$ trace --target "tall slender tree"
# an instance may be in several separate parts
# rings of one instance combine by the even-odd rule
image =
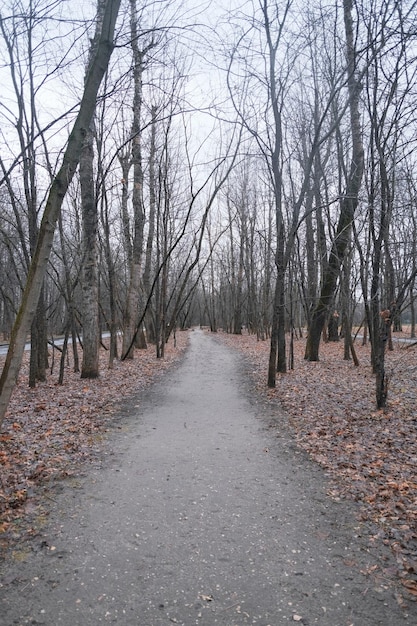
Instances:
[[[305,357],[311,361],[317,361],[319,357],[319,349],[321,334],[330,308],[332,304],[340,271],[350,240],[352,225],[356,209],[364,171],[364,152],[359,104],[361,85],[358,75],[357,58],[354,35],[354,29],[352,13],[352,0],[344,0],[343,5],[346,46],[347,68],[348,101],[350,116],[350,128],[352,144],[350,169],[344,194],[341,199],[339,219],[323,278],[320,296],[313,312],[308,334]]]
[[[143,79],[144,61],[148,52],[154,45],[153,40],[141,50],[139,43],[140,31],[138,21],[137,0],[130,0],[130,22],[133,74],[133,118],[131,132],[131,162],[133,169],[133,188],[132,192],[133,224],[132,254],[129,270],[129,282],[126,303],[123,337],[123,350],[124,358],[132,358],[135,345],[142,348],[146,348],[146,342],[143,327],[137,331],[137,322],[141,308],[140,304],[142,292],[142,266],[144,247],[144,230],[145,220],[144,191],[143,186],[144,180],[142,146],[142,133],[141,129],[143,96]],[[135,342],[131,341],[135,335]]]
[[[79,170],[81,195],[82,215],[82,277],[81,281],[83,298],[82,305],[83,353],[81,372],[81,378],[95,378],[99,376],[99,343],[100,335],[99,331],[98,298],[97,238],[98,226],[98,210],[94,172],[94,151],[95,125],[94,113],[92,119],[85,135],[81,153]],[[90,58],[94,55],[95,49],[98,44],[107,0],[97,0],[96,32],[90,48]],[[89,62],[87,66],[88,72]]]
[[[11,196],[11,202],[15,209],[18,225],[23,219],[16,214],[23,208],[23,214],[27,216],[27,223],[29,246],[27,250],[26,231],[19,227],[22,248],[29,265],[29,258],[33,256],[38,235],[40,202],[38,191],[37,164],[40,157],[38,152],[36,138],[39,133],[37,90],[35,75],[37,71],[37,64],[46,61],[37,57],[42,53],[36,51],[36,40],[39,35],[37,31],[47,19],[41,8],[37,7],[36,3],[30,2],[26,9],[11,17],[9,28],[5,21],[0,18],[0,31],[7,50],[11,81],[17,104],[15,127],[22,160],[22,175],[24,207],[18,197],[20,196],[9,182],[7,187]],[[47,317],[45,311],[44,291],[42,289],[30,332],[31,344],[29,386],[34,387],[38,380],[45,380],[48,360],[47,351]]]

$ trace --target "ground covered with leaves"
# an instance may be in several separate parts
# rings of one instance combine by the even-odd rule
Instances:
[[[108,368],[108,351],[103,349],[100,356],[100,378],[93,380],[81,380],[80,373],[75,372],[70,354],[65,371],[64,385],[57,384],[59,364],[55,365],[46,382],[40,383],[35,389],[28,388],[28,354],[25,355],[17,386],[14,391],[0,434],[0,556],[19,542],[37,533],[37,528],[47,513],[48,494],[56,481],[76,477],[85,470],[86,465],[99,461],[104,439],[111,428],[114,416],[120,409],[120,401],[139,392],[181,357],[188,343],[188,333],[180,332],[167,343],[164,359],[157,359],[152,346],[145,350],[136,351],[134,359],[122,362],[115,359],[112,370]]]
[[[277,377],[276,390],[266,390],[269,344],[246,334],[239,336],[219,334],[227,344],[239,349],[247,358],[260,391],[273,403],[277,403],[285,409],[298,443],[317,462],[324,467],[331,478],[332,488],[329,495],[335,499],[348,498],[359,501],[362,519],[374,522],[379,530],[372,539],[375,543],[381,541],[390,546],[396,557],[398,575],[408,598],[417,600],[417,369],[417,347],[412,341],[404,342],[407,336],[405,332],[394,334],[393,351],[387,351],[386,368],[389,375],[389,387],[387,409],[376,410],[375,381],[370,365],[370,347],[357,340],[355,345],[360,364],[357,368],[352,361],[343,360],[343,342],[321,344],[319,363],[304,361],[305,339],[296,339],[294,347],[294,369]]]

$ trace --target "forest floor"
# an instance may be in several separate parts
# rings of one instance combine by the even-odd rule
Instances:
[[[218,338],[244,354],[260,394],[271,404],[278,404],[285,409],[296,441],[315,461],[325,468],[332,481],[329,496],[337,500],[348,498],[359,502],[363,519],[373,521],[378,529],[371,541],[389,545],[395,554],[397,568],[385,574],[399,576],[408,599],[417,599],[417,345],[395,342],[393,351],[387,353],[387,370],[390,375],[388,406],[384,411],[375,409],[375,382],[371,371],[369,346],[355,345],[361,366],[343,360],[343,342],[322,344],[319,363],[304,362],[305,339],[297,339],[294,345],[294,370],[278,377],[276,390],[268,390],[265,385],[269,345],[249,335],[236,336],[218,332]],[[48,513],[48,487],[61,478],[75,477],[85,471],[86,466],[97,461],[121,401],[138,393],[182,356],[188,342],[188,333],[177,333],[175,347],[173,341],[168,342],[165,359],[156,359],[154,350],[140,351],[132,362],[115,361],[113,370],[107,368],[107,353],[103,351],[100,378],[93,381],[83,380],[67,366],[64,385],[57,385],[57,371],[35,389],[27,388],[27,356],[0,435],[0,557],[37,533],[37,526]]]

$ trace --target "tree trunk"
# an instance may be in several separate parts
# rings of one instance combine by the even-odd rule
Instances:
[[[44,291],[42,288],[34,319],[31,326],[31,345],[30,356],[29,387],[35,387],[37,381],[46,381],[46,370],[48,366],[48,352],[47,337],[46,316],[44,296]]]
[[[27,61],[28,65],[25,71],[25,90],[27,86],[30,96],[28,105],[25,104],[23,85],[17,78],[14,66],[16,62],[14,47],[7,39],[6,34],[2,27],[9,53],[9,58],[12,71],[12,81],[18,104],[16,127],[22,158],[22,177],[27,216],[30,253],[30,259],[33,256],[38,236],[38,195],[36,173],[36,166],[38,159],[35,146],[37,119],[35,100],[35,70],[32,52],[34,48],[34,27],[33,16],[30,10],[27,19]],[[48,362],[47,333],[47,318],[45,309],[44,294],[42,289],[38,302],[37,308],[30,332],[31,342],[29,376],[29,386],[35,388],[37,381],[45,381]],[[26,236],[14,197],[14,192],[9,180],[6,181],[15,214],[18,231],[25,260],[29,267],[29,254],[27,250]]]
[[[97,245],[98,217],[97,200],[94,182],[94,148],[95,124],[93,115],[85,137],[80,158],[80,178],[82,213],[82,321],[83,343],[83,355],[81,371],[81,378],[97,378],[99,374],[99,352],[100,340],[99,317],[99,307],[98,303],[99,295],[97,259]],[[97,0],[97,24],[98,30],[92,44],[90,55],[94,53],[94,49],[99,35],[99,29],[102,22],[107,0]]]
[[[0,380],[0,427],[4,418],[11,395],[20,369],[26,338],[31,325],[39,298],[52,246],[56,224],[66,192],[78,165],[84,138],[94,113],[97,94],[108,65],[113,48],[114,29],[120,5],[120,0],[108,0],[98,43],[95,53],[91,59],[78,114],[69,137],[62,164],[52,182],[39,231],[36,248],[29,269],[28,275],[19,310],[12,330],[8,352]]]
[[[68,321],[72,342],[72,347],[74,366],[74,372],[77,373],[80,371],[79,362],[78,347],[76,327],[76,318],[74,308],[74,301],[73,296],[74,286],[72,282],[70,268],[67,255],[62,219],[62,215],[60,212],[58,220],[58,224],[60,240],[61,256],[65,276],[64,277],[64,298],[66,302]]]
[[[390,327],[392,322],[389,309],[381,313],[379,325],[379,331],[375,339],[376,343],[374,351],[375,357],[376,391],[376,401],[378,409],[384,408],[386,405],[388,394],[388,377],[385,370],[385,351],[387,342],[389,337]]]
[[[268,367],[268,375],[267,384],[269,388],[275,388],[276,382],[276,370],[278,347],[278,291],[276,287],[275,294],[271,328],[270,347]]]
[[[271,345],[268,372],[268,387],[275,387],[275,370],[282,373],[286,372],[285,314],[285,272],[286,268],[285,253],[285,235],[283,205],[283,190],[282,151],[283,138],[282,119],[282,94],[279,80],[277,80],[277,46],[280,37],[273,43],[267,7],[266,2],[263,7],[265,22],[264,24],[268,46],[269,60],[268,72],[270,85],[269,86],[274,125],[274,133],[273,146],[271,154],[271,169],[272,175],[277,238],[275,260],[277,274],[275,290],[273,318],[271,332]],[[288,252],[291,246],[288,242]]]
[[[109,323],[110,339],[110,346],[109,353],[108,368],[112,370],[114,361],[117,357],[118,353],[117,344],[117,337],[116,286],[117,282],[114,261],[112,257],[111,236],[111,231],[109,217],[109,210],[107,192],[105,185],[104,175],[102,178],[103,192],[101,206],[101,221],[103,226],[104,242],[104,254],[106,262],[108,277],[109,303],[110,317]]]
[[[350,170],[344,197],[341,199],[340,214],[336,234],[332,244],[328,265],[325,270],[320,297],[313,312],[307,340],[305,358],[311,361],[318,361],[320,340],[321,335],[329,309],[333,301],[341,266],[350,240],[350,234],[356,208],[364,170],[364,152],[359,107],[359,100],[360,86],[355,75],[356,65],[352,17],[352,0],[343,0],[347,52],[348,90],[352,144],[352,152]]]
[[[335,310],[331,315],[328,322],[328,342],[339,342],[339,313]]]
[[[236,287],[236,294],[233,321],[233,333],[238,335],[242,334],[242,309],[243,305],[242,300],[243,280],[244,262],[244,230],[243,222],[246,218],[244,210],[242,211],[241,218],[241,233],[239,249],[239,256],[237,276]]]
[[[208,305],[208,309],[210,322],[210,328],[211,332],[217,333],[216,305],[215,304],[215,288],[214,267],[214,263],[212,257],[210,260],[210,278],[211,282],[210,289],[210,300]]]
[[[415,338],[416,336],[416,313],[415,309],[414,290],[414,285],[413,282],[410,286],[409,295],[410,293],[410,338]]]
[[[136,0],[130,0],[130,8],[131,44],[133,59],[133,70],[134,92],[133,104],[132,141],[133,186],[132,201],[134,220],[132,255],[130,267],[130,275],[126,305],[123,335],[123,358],[133,358],[135,346],[147,348],[143,332],[143,328],[137,329],[137,323],[140,309],[142,274],[143,237],[145,217],[143,201],[143,175],[141,137],[142,84],[143,62],[145,52],[140,50],[138,44],[137,13]]]
[[[80,159],[80,178],[82,209],[82,318],[83,352],[81,371],[81,378],[97,378],[99,374],[99,339],[98,294],[97,245],[97,232],[98,226],[97,203],[95,195],[93,163],[94,153],[93,144],[94,138],[93,121],[87,131]]]
[[[271,334],[270,352],[268,370],[268,387],[274,388],[276,384],[276,372],[282,373],[286,373],[286,352],[285,329],[285,287],[284,283],[285,277],[285,269],[280,261],[281,244],[278,239],[277,247],[278,246],[276,263],[277,267],[277,275],[275,289]]]
[[[156,174],[155,170],[156,164],[156,121],[157,109],[154,105],[152,108],[151,127],[151,134],[149,160],[149,222],[145,258],[145,267],[143,277],[143,288],[145,299],[149,298],[151,291],[151,278],[152,256],[154,243],[155,233],[156,197]],[[155,336],[154,319],[151,308],[149,305],[145,318],[145,324],[147,340],[155,344]]]
[[[130,266],[132,258],[132,246],[130,228],[130,221],[128,209],[129,185],[129,175],[131,167],[131,158],[127,153],[118,157],[122,170],[122,179],[121,212],[123,235],[123,239],[125,250],[126,258],[129,265]]]

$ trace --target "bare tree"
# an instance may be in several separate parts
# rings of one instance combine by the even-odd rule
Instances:
[[[133,235],[129,282],[126,305],[123,338],[123,350],[124,358],[133,358],[134,343],[139,347],[146,348],[146,340],[142,327],[139,332],[135,331],[140,309],[142,278],[142,264],[144,248],[144,234],[145,214],[143,190],[144,179],[141,130],[142,118],[143,90],[143,72],[146,55],[155,44],[151,41],[144,49],[140,48],[138,39],[140,34],[138,22],[137,4],[136,0],[130,0],[130,20],[133,69],[133,117],[131,133],[131,145],[132,149],[131,162],[133,169],[133,188],[132,195],[133,217]],[[135,342],[131,342],[134,335]]]
[[[21,9],[17,15],[13,15],[7,20],[0,18],[0,30],[7,50],[11,81],[15,96],[17,107],[15,126],[21,157],[24,207],[19,199],[20,191],[14,189],[9,176],[7,176],[7,185],[17,219],[18,231],[21,236],[21,245],[28,263],[34,252],[38,235],[39,204],[38,191],[39,183],[36,172],[39,155],[37,148],[36,138],[39,132],[39,126],[37,106],[37,89],[35,77],[37,66],[41,61],[36,50],[37,27],[42,27],[42,23],[47,21],[47,15],[43,8],[31,3],[29,7]],[[44,294],[42,289],[39,299],[35,316],[31,328],[31,347],[29,381],[29,386],[34,387],[37,380],[45,380],[47,363],[47,333]],[[26,233],[21,225],[22,219],[20,212],[27,216],[27,222],[29,249],[27,249]],[[4,173],[6,168],[3,163],[2,168]]]
[[[291,18],[294,7],[290,1],[278,6],[264,0],[260,8],[262,15],[254,17],[248,30],[243,32],[239,41],[234,48],[228,70],[229,88],[233,103],[240,116],[241,123],[257,142],[259,152],[265,160],[268,176],[268,183],[272,192],[275,212],[275,288],[271,332],[271,344],[268,371],[268,386],[275,387],[276,372],[286,372],[286,284],[288,268],[294,252],[296,239],[300,226],[309,215],[312,205],[320,197],[317,191],[322,176],[320,169],[325,158],[319,152],[334,133],[340,120],[349,109],[349,100],[334,114],[334,105],[345,84],[346,74],[346,63],[341,63],[336,48],[333,59],[327,60],[331,70],[322,67],[322,75],[331,75],[322,94],[314,90],[316,85],[312,81],[310,92],[314,93],[314,101],[302,121],[302,127],[308,129],[304,134],[303,156],[296,161],[291,155],[300,151],[290,137],[300,126],[300,114],[294,114],[295,103],[307,98],[303,90],[305,70],[299,63],[300,52],[306,50],[317,37],[317,33],[304,40],[304,33],[298,33],[291,29]],[[251,55],[244,55],[240,52],[246,46]],[[241,80],[241,88],[234,87],[238,76]],[[350,71],[349,78],[351,84],[355,78]],[[258,98],[261,93],[265,95],[263,102]],[[337,29],[338,14],[334,18]],[[313,62],[311,72],[316,71]],[[323,33],[327,24],[323,22]],[[315,177],[311,185],[312,172]],[[341,233],[345,231],[341,222]],[[250,41],[249,32],[254,35]]]
[[[356,208],[364,170],[364,153],[359,106],[359,100],[361,85],[358,77],[357,56],[355,45],[352,12],[352,0],[344,0],[343,5],[346,43],[348,98],[352,147],[350,170],[345,191],[340,203],[340,213],[337,227],[323,279],[320,297],[313,312],[309,330],[306,348],[306,359],[313,361],[317,361],[319,357],[319,347],[321,335],[329,308],[332,304],[339,275],[340,268],[345,256],[349,244],[352,225]]]
[[[85,136],[81,152],[79,169],[82,211],[82,278],[81,282],[83,295],[82,306],[83,354],[81,372],[81,378],[95,378],[99,376],[99,344],[100,334],[99,330],[98,297],[97,239],[98,225],[98,213],[94,174],[94,151],[95,121],[93,116]],[[97,0],[96,34],[91,43],[90,58],[94,56],[96,47],[99,42],[100,32],[106,6],[106,0]]]

